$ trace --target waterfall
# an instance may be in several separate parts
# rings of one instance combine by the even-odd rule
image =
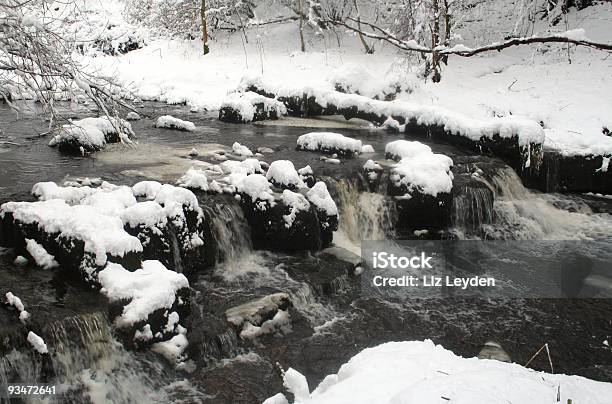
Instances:
[[[453,201],[451,215],[451,222],[453,227],[462,230],[471,230],[476,229],[481,226],[492,222],[494,214],[494,196],[490,188],[486,186],[478,187],[462,185],[453,190]]]
[[[215,203],[209,210],[213,235],[216,245],[216,259],[217,263],[224,262],[234,262],[239,260],[252,251],[251,232],[246,218],[241,208],[235,200],[231,199],[225,201],[220,203]]]
[[[517,174],[511,168],[507,167],[495,172],[490,179],[490,184],[495,193],[494,212],[494,223],[482,225],[484,238],[497,239],[547,239],[558,240],[581,239],[609,239],[612,232],[612,216],[605,214],[594,214],[588,205],[577,198],[567,195],[535,193],[525,188]]]
[[[375,192],[361,191],[358,182],[354,180],[344,179],[330,184],[337,195],[336,201],[339,209],[339,229],[334,235],[334,243],[358,255],[361,255],[361,240],[383,240],[392,237],[395,211],[393,201],[382,192]]]

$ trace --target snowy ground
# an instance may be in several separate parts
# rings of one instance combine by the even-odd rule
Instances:
[[[211,47],[211,54],[203,57],[199,41],[153,40],[146,47],[123,56],[87,58],[86,62],[92,67],[115,77],[130,87],[141,99],[154,99],[172,103],[186,103],[193,109],[217,109],[227,94],[235,89],[244,76],[263,75],[267,80],[294,85],[329,86],[331,80],[341,79],[366,95],[374,95],[398,81],[406,91],[399,99],[426,105],[440,106],[477,118],[512,115],[531,119],[544,125],[547,147],[569,154],[612,154],[612,138],[604,135],[603,130],[612,128],[612,58],[609,54],[587,49],[570,48],[571,65],[565,47],[559,45],[517,48],[470,58],[452,57],[444,69],[442,83],[436,84],[418,79],[394,49],[379,44],[375,55],[364,55],[357,39],[347,36],[340,37],[342,48],[338,47],[336,36],[312,36],[306,53],[297,52],[299,42],[296,24],[247,30],[248,44],[242,37],[218,35]],[[590,39],[602,42],[612,42],[612,2],[569,13],[568,28],[583,27]]]
[[[605,404],[612,393],[612,384],[592,381],[581,377],[551,374],[530,370],[519,365],[490,360],[460,357],[429,340],[424,341],[392,342],[363,350],[342,366],[337,374],[327,376],[311,393],[306,378],[292,368],[285,372],[284,385],[295,397],[295,404],[314,404],[407,403],[486,403],[490,404],[515,403],[577,403]],[[264,404],[285,404],[289,401],[279,394],[265,401]]]

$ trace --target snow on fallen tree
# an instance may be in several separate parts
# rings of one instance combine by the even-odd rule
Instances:
[[[297,140],[297,150],[320,151],[326,153],[335,153],[346,156],[352,156],[361,153],[362,149],[362,141],[348,137],[338,133],[326,132],[312,132],[300,136]]]
[[[284,373],[284,385],[295,397],[294,404],[359,404],[416,403],[423,404],[447,402],[468,403],[510,403],[581,402],[593,404],[605,404],[612,393],[612,384],[590,380],[583,377],[546,373],[532,370],[517,364],[474,358],[463,358],[429,340],[419,341],[390,342],[371,348],[364,349],[340,367],[338,373],[326,376],[314,390],[310,392],[306,378],[296,370],[291,368]],[[267,404],[290,402],[282,394],[278,394],[263,402]]]
[[[518,171],[537,171],[542,159],[542,146],[545,140],[544,131],[538,123],[528,119],[512,116],[477,119],[434,105],[424,105],[401,101],[381,101],[354,94],[347,94],[332,90],[325,86],[302,86],[278,85],[257,76],[244,78],[239,88],[245,91],[252,91],[270,97],[275,97],[286,105],[288,115],[296,116],[343,115],[346,119],[358,118],[382,125],[389,119],[396,121],[398,128],[415,135],[430,136],[471,148],[479,152],[490,152],[500,157]]]
[[[282,103],[272,98],[265,97],[253,92],[246,92],[242,93],[233,93],[228,95],[223,101],[219,109],[219,120],[226,122],[241,123],[245,123],[279,118],[286,113],[286,108]]]
[[[130,124],[126,121],[121,119],[110,117],[100,117],[96,118],[85,118],[60,127],[57,134],[50,140],[49,146],[56,147],[63,152],[73,154],[89,154],[104,149],[107,143],[121,143],[131,144],[134,137],[134,133]]]
[[[155,125],[157,128],[172,129],[182,131],[195,131],[196,127],[194,123],[189,121],[182,120],[169,115],[165,115],[158,118]]]

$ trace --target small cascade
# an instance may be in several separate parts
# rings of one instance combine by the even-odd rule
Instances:
[[[56,375],[61,378],[71,378],[84,369],[92,367],[98,362],[109,357],[115,353],[116,348],[108,318],[103,312],[96,312],[66,318],[49,326],[50,344],[54,347],[53,366]]]
[[[334,318],[337,314],[331,307],[320,302],[315,291],[312,286],[307,283],[302,283],[298,288],[289,292],[290,298],[294,308],[307,318],[313,326],[318,326]]]
[[[362,191],[356,180],[343,179],[332,184],[337,196],[336,200],[340,213],[339,229],[334,236],[334,244],[360,255],[360,245],[362,240],[382,240],[393,237],[393,231],[395,210],[393,201],[382,192],[372,192]]]
[[[557,240],[580,239],[609,239],[612,231],[612,216],[605,214],[594,214],[587,204],[569,196],[554,194],[541,194],[533,192],[525,188],[517,174],[511,168],[507,167],[496,172],[490,179],[490,184],[495,193],[494,212],[494,219],[492,224],[482,226],[484,231],[483,237],[491,239],[548,239]]]
[[[485,185],[476,187],[473,186],[463,185],[453,190],[453,201],[451,215],[451,222],[453,227],[464,230],[472,230],[481,226],[492,222],[494,215],[494,195],[489,187]]]
[[[240,206],[233,199],[229,199],[221,203],[215,203],[209,210],[213,235],[216,242],[216,262],[232,262],[238,260],[252,251],[251,231],[246,218]]]

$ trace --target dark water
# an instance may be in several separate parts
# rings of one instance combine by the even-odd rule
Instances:
[[[190,280],[194,295],[189,327],[190,372],[176,370],[162,358],[150,352],[128,352],[115,341],[105,315],[106,305],[99,295],[57,277],[53,272],[14,266],[10,251],[0,255],[0,292],[12,291],[23,299],[27,309],[48,333],[60,337],[46,341],[61,352],[48,364],[58,376],[45,381],[46,369],[34,369],[29,354],[3,347],[0,365],[0,383],[8,374],[12,380],[62,382],[61,402],[156,402],[257,403],[283,389],[277,362],[285,369],[291,366],[306,375],[311,388],[361,349],[389,341],[429,338],[462,356],[474,357],[487,339],[498,340],[517,363],[524,363],[546,342],[550,347],[555,371],[612,382],[612,351],[601,343],[612,336],[612,302],[608,300],[485,300],[467,299],[413,300],[401,303],[361,297],[359,278],[350,275],[353,267],[329,254],[280,254],[252,250],[244,218],[232,202],[211,200],[205,203],[215,213],[215,228],[227,259]],[[197,148],[201,159],[213,162],[206,152],[221,149],[228,151],[235,140],[251,148],[269,147],[275,152],[262,158],[268,162],[279,159],[291,159],[297,168],[310,164],[317,177],[341,182],[356,177],[366,159],[382,159],[385,143],[405,137],[377,130],[338,128],[328,130],[349,135],[372,145],[377,153],[343,161],[339,166],[321,161],[319,153],[295,152],[295,139],[306,132],[325,130],[294,127],[224,124],[213,114],[191,113],[183,107],[149,103],[141,111],[152,117],[167,114],[192,121],[199,127],[195,133],[156,129],[151,118],[132,123],[139,142],[134,148],[114,144],[92,157],[68,157],[47,146],[46,123],[38,114],[17,116],[0,104],[0,201],[30,199],[29,190],[38,181],[61,181],[78,177],[98,177],[116,184],[132,184],[146,177],[173,183],[191,164],[190,149]],[[457,171],[468,170],[474,165],[502,173],[497,177],[498,198],[488,214],[487,234],[500,238],[572,238],[577,234],[605,240],[612,232],[608,201],[589,197],[534,194],[525,189],[500,161],[441,144],[430,144],[434,151],[449,155],[455,162]],[[256,341],[242,340],[225,319],[225,310],[278,291],[291,295],[291,332],[263,336]],[[345,198],[339,206],[342,212],[356,211],[375,228],[385,218],[379,194],[365,192],[345,183]],[[13,338],[23,331],[13,322],[14,314],[0,309],[1,336]],[[549,371],[548,360],[541,356],[531,363],[533,368]],[[457,228],[460,237],[474,237],[467,229]],[[341,230],[350,234],[355,224],[341,224]],[[388,234],[370,229],[367,235]],[[362,225],[356,233],[364,235]]]

